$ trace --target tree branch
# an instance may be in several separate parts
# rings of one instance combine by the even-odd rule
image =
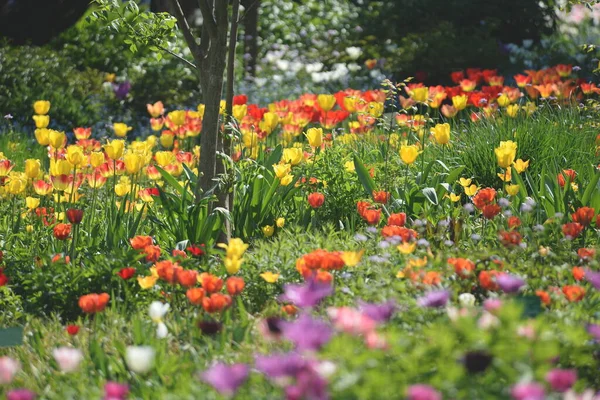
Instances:
[[[199,59],[203,58],[203,54],[201,54],[201,51],[192,32],[182,8],[178,0],[170,0],[174,10],[178,25],[181,30],[188,45],[195,59]]]
[[[161,45],[156,45],[156,47],[165,52],[185,63],[189,66],[194,69],[198,69],[198,67],[193,63],[181,56],[165,47]]]
[[[237,34],[239,19],[239,10],[240,0],[233,0],[232,11],[232,17],[229,42],[227,66],[226,91],[226,115],[232,118],[232,109],[233,105],[232,103],[234,92],[234,87],[233,83],[234,77],[235,56],[237,40]]]
[[[212,8],[206,0],[198,0],[198,6],[200,10],[203,17],[203,26],[206,26],[208,32],[211,37],[217,37],[218,34],[217,29],[217,24],[213,16]],[[219,1],[226,1],[224,0],[216,0]]]

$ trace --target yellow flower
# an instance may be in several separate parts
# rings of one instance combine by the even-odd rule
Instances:
[[[349,113],[353,113],[356,112],[356,108],[357,98],[353,96],[348,96],[343,99],[344,107]]]
[[[26,184],[26,182],[24,182],[20,179],[18,177],[12,176],[11,176],[4,186],[7,193],[9,194],[16,195],[21,193],[25,190]]]
[[[448,197],[450,198],[451,202],[458,202],[460,200],[461,196],[459,193],[459,195],[453,194],[455,193],[450,193]]]
[[[315,147],[320,147],[322,143],[323,133],[323,132],[322,128],[311,128],[307,130],[306,135],[307,138],[310,146]]]
[[[58,149],[63,147],[65,142],[66,137],[64,132],[60,132],[55,130],[49,130],[49,143],[53,148]]]
[[[50,109],[51,104],[50,101],[43,100],[39,100],[34,102],[33,107],[36,114],[40,115],[44,115],[48,113]]]
[[[173,146],[174,142],[174,135],[170,134],[162,134],[160,137],[160,144],[165,148],[170,148]]]
[[[67,160],[60,159],[58,160],[51,159],[50,162],[50,174],[53,176],[67,175],[71,172],[72,166]]]
[[[517,104],[511,104],[513,105],[509,105],[506,109],[506,112],[509,117],[514,118],[517,116],[520,109],[520,106]]]
[[[276,113],[272,112],[268,112],[263,115],[263,119],[264,123],[268,129],[266,130],[271,131],[276,127],[279,122],[279,117]]]
[[[275,283],[278,279],[280,275],[269,271],[270,272],[267,272],[260,274],[260,277],[268,283]]]
[[[407,265],[409,267],[421,268],[427,265],[428,258],[427,257],[427,256],[422,257],[424,258],[412,258],[408,260]]]
[[[344,164],[345,170],[351,173],[355,172],[355,166],[353,161],[346,161]]]
[[[115,194],[120,197],[124,196],[130,192],[130,184],[124,183],[118,183],[117,185],[116,183],[114,190],[115,190]]]
[[[221,115],[225,114],[226,108],[227,105],[225,100],[221,100],[220,103],[219,110],[219,114]]]
[[[398,251],[399,250],[401,254],[410,254],[414,252],[416,248],[416,242],[404,242],[397,246]]]
[[[497,174],[500,179],[504,182],[509,182],[513,179],[512,178],[511,168],[510,167],[506,169],[504,173],[499,173]]]
[[[383,103],[375,102],[370,102],[368,105],[368,111],[370,115],[376,118],[380,118],[384,111],[384,107]]]
[[[241,258],[242,256],[249,246],[249,245],[244,243],[242,239],[238,238],[233,238],[229,240],[229,244],[220,243],[216,246],[226,250],[226,257],[234,257]]]
[[[27,233],[31,233],[35,230],[34,229],[33,225],[30,225],[30,224],[26,226],[26,231]]]
[[[405,277],[405,274],[401,269],[396,275],[397,278],[401,279]]]
[[[531,102],[527,102],[523,108],[529,117],[531,115],[536,111],[537,107],[535,103]]]
[[[287,163],[291,164],[293,166],[298,165],[303,159],[303,152],[301,148],[285,148],[283,151],[282,156],[283,160]]]
[[[279,228],[283,228],[285,224],[285,219],[282,217],[280,217],[276,219],[276,226]]]
[[[197,110],[200,116],[200,118],[203,118],[205,111],[205,104],[200,104],[197,106]]]
[[[183,110],[176,110],[168,113],[168,117],[174,125],[179,126],[183,125],[185,122],[186,112]],[[200,109],[198,109],[199,111],[200,113]]]
[[[87,160],[83,152],[83,147],[76,145],[71,145],[67,147],[66,156],[67,161],[72,165],[76,167],[82,164]]]
[[[280,183],[281,186],[285,186],[289,185],[292,181],[294,177],[293,175],[289,174],[288,174],[281,178]]]
[[[274,233],[274,227],[270,225],[266,225],[262,227],[262,231],[265,237],[271,237]]]
[[[128,126],[124,123],[114,123],[113,126],[114,131],[116,136],[119,137],[125,137],[129,131],[133,129],[133,128]]]
[[[335,105],[336,101],[335,96],[330,94],[319,94],[317,97],[317,102],[319,106],[323,111],[327,112],[331,110]]]
[[[33,179],[38,177],[40,173],[41,163],[39,159],[27,159],[25,162],[25,173],[28,178]]]
[[[148,289],[153,287],[156,283],[158,279],[158,276],[150,275],[152,276],[140,277],[142,276],[137,277],[138,284],[139,284],[142,289]]]
[[[447,122],[443,124],[436,124],[436,126],[431,129],[431,133],[433,134],[435,139],[438,144],[443,145],[448,144],[450,140],[450,126]]]
[[[34,115],[33,118],[37,129],[46,128],[49,124],[49,116],[47,115]]]
[[[459,181],[460,185],[464,187],[467,187],[471,185],[472,181],[472,179],[470,178],[460,178]]]
[[[41,128],[43,129],[36,129],[35,131],[35,135],[36,139],[40,145],[44,146],[48,146],[50,142],[50,140],[49,136],[50,130],[45,128]]]
[[[129,174],[136,174],[141,170],[145,163],[145,158],[140,155],[136,153],[132,152],[128,152],[124,157],[124,161],[126,169]]]
[[[104,149],[110,159],[115,160],[119,159],[123,154],[125,143],[123,140],[119,140],[115,139],[106,145],[104,145]]]
[[[519,174],[525,171],[529,166],[530,160],[524,161],[521,159],[516,159],[518,160],[514,161],[513,166],[517,173]]]
[[[412,99],[417,102],[421,103],[426,102],[429,96],[429,91],[428,87],[417,87],[412,90],[409,94]]]
[[[287,175],[291,172],[291,165],[289,164],[275,164],[272,166],[276,176],[279,179],[281,179]]]
[[[454,108],[458,111],[460,111],[466,108],[467,104],[468,97],[465,95],[460,95],[452,97],[452,101]]]
[[[33,210],[37,208],[38,207],[40,203],[40,199],[38,198],[30,197],[26,197],[26,206],[29,210]]]
[[[246,103],[241,105],[234,105],[232,109],[232,113],[234,118],[239,121],[240,121],[246,116],[247,112],[247,107]]]
[[[511,102],[509,98],[506,94],[502,94],[497,98],[497,102],[500,107],[505,107],[511,104]]]
[[[90,154],[90,164],[95,168],[103,164],[105,159],[103,153],[98,151],[95,151]]]
[[[342,253],[341,257],[347,267],[355,267],[361,260],[364,253],[364,249],[363,249],[357,252],[350,252],[346,251]]]
[[[511,166],[516,156],[517,145],[518,144],[510,140],[508,141],[501,141],[500,146],[495,149],[495,153],[497,158],[498,165],[502,168],[507,168]]]
[[[475,195],[479,189],[479,187],[474,184],[473,184],[468,187],[464,187],[465,194],[470,197]]]
[[[517,184],[506,185],[506,191],[509,195],[514,196],[518,194],[520,189],[520,186]]]
[[[224,259],[224,263],[227,273],[231,275],[235,274],[240,270],[243,259],[239,258],[231,258],[227,257]]]
[[[400,156],[402,160],[405,164],[410,165],[414,163],[420,153],[417,146],[415,145],[405,145],[400,148]]]

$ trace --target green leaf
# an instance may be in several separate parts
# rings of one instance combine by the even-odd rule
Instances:
[[[600,179],[600,171],[596,171],[596,172],[588,184],[582,198],[581,197],[581,202],[583,206],[587,206],[589,202],[592,197],[592,195],[597,188],[598,183]]]
[[[436,205],[438,204],[438,199],[437,194],[434,188],[429,187],[427,188],[422,189],[422,192],[425,197],[431,204]]]
[[[355,154],[353,158],[354,162],[355,170],[360,181],[365,191],[368,196],[372,196],[372,194],[375,189],[375,184],[373,180],[362,162],[358,156]]]

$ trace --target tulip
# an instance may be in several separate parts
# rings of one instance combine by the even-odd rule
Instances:
[[[35,131],[35,135],[36,139],[40,145],[45,146],[49,145],[50,141],[49,136],[50,130],[45,128],[41,128],[43,129],[36,129]]]
[[[90,163],[92,167],[96,168],[103,164],[105,162],[105,158],[103,153],[98,151],[95,151],[90,154],[89,159]]]
[[[278,280],[279,276],[279,274],[275,273],[268,271],[270,272],[267,272],[260,274],[260,277],[268,283],[274,283]]]
[[[48,113],[50,109],[51,104],[50,101],[43,100],[39,100],[34,102],[33,106],[34,110],[37,115],[44,115]]]
[[[452,101],[454,108],[458,111],[460,111],[466,108],[467,104],[468,97],[465,95],[460,95],[452,97]]]
[[[495,153],[497,158],[498,165],[502,168],[507,168],[511,166],[516,156],[517,143],[510,141],[501,141],[500,146],[495,149]]]
[[[262,227],[262,231],[265,237],[269,237],[273,236],[274,232],[274,227],[270,225],[264,225],[266,226]]]
[[[154,118],[156,118],[160,116],[164,113],[164,107],[163,102],[159,101],[153,104],[147,104],[147,110],[150,115]]]
[[[50,119],[48,115],[35,115],[32,117],[35,123],[36,127],[36,128],[40,129],[45,128],[49,125],[49,121]]]
[[[77,145],[71,145],[67,147],[66,158],[69,163],[75,167],[76,167],[82,164],[86,161],[86,157],[84,155],[82,147]]]
[[[242,119],[246,116],[247,112],[247,107],[246,103],[241,105],[234,105],[232,108],[232,113],[234,118],[238,121],[242,121]]]
[[[25,162],[25,172],[26,176],[30,179],[33,179],[38,177],[40,173],[41,163],[39,159],[27,159]]]
[[[322,193],[316,192],[308,194],[308,202],[313,209],[317,209],[321,207],[324,203],[325,199],[325,197]]]
[[[282,158],[285,162],[290,164],[293,166],[298,165],[303,159],[303,152],[301,148],[297,148],[293,147],[295,148],[286,148],[284,149],[282,154]]]
[[[400,156],[402,160],[406,165],[410,165],[414,163],[420,153],[417,146],[415,145],[405,145],[400,148]]]
[[[429,89],[426,87],[419,87],[412,89],[409,93],[410,97],[415,101],[421,103],[422,103],[426,102],[429,96]]]
[[[58,149],[63,147],[65,143],[66,139],[66,136],[64,132],[60,132],[55,130],[49,130],[49,143],[54,149]]]
[[[310,146],[316,148],[322,146],[323,132],[322,128],[311,128],[307,130],[306,135],[307,138]]]
[[[317,97],[317,102],[320,108],[325,112],[327,112],[331,110],[335,106],[336,100],[334,95],[328,94],[319,94]]]
[[[125,166],[128,173],[133,175],[139,172],[142,168],[144,166],[145,160],[143,157],[136,153],[128,152],[124,157]]]
[[[128,346],[126,350],[126,354],[125,358],[128,368],[132,371],[141,374],[143,374],[151,370],[153,366],[155,356],[155,352],[153,348],[149,346]]]
[[[33,210],[37,208],[38,207],[40,203],[40,199],[38,198],[30,197],[26,197],[26,206],[29,210]]]
[[[529,166],[530,160],[524,161],[521,159],[516,159],[518,160],[514,161],[513,166],[517,173],[519,174],[525,171]]]
[[[104,144],[104,149],[106,153],[110,159],[115,160],[119,159],[123,154],[125,143],[123,140],[116,140],[116,139],[105,145]]]
[[[18,361],[11,358],[7,356],[2,356],[4,357],[0,357],[0,384],[6,384],[11,383],[15,376],[21,369],[21,365]]]
[[[520,109],[520,106],[517,104],[513,104],[506,107],[506,112],[509,117],[514,118],[517,116]]]
[[[443,145],[448,144],[450,140],[450,126],[447,122],[443,124],[436,124],[436,126],[431,129],[431,133],[433,134],[435,139],[438,144]]]
[[[117,137],[125,137],[129,131],[130,131],[134,128],[128,126],[124,123],[114,123],[113,125],[113,129]]]
[[[77,370],[80,364],[83,359],[83,355],[81,350],[67,347],[60,347],[53,350],[53,356],[59,367],[62,372],[73,372]]]
[[[281,179],[290,173],[291,169],[291,165],[289,164],[275,164],[272,166],[276,176],[279,179]]]

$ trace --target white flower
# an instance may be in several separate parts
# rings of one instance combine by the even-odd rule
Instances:
[[[155,351],[152,347],[148,346],[128,346],[126,350],[126,362],[129,369],[134,372],[142,374],[148,372],[153,366],[154,359],[155,355]]]
[[[331,376],[336,372],[337,368],[335,364],[333,362],[329,361],[322,361],[316,365],[315,369],[319,375],[325,378],[327,378]]]
[[[346,48],[346,52],[352,60],[356,60],[357,59],[361,56],[362,52],[361,48],[353,46],[354,47],[350,47]]]
[[[278,69],[282,71],[286,71],[288,70],[290,66],[290,62],[286,60],[281,59],[276,61],[276,65]]]
[[[162,322],[159,322],[157,326],[157,337],[160,339],[167,337],[168,333],[168,329],[166,325]]]
[[[0,384],[7,384],[11,382],[16,374],[18,373],[21,368],[19,361],[13,359],[7,356],[3,356],[5,357],[0,357]]]
[[[170,309],[170,305],[167,303],[163,303],[159,301],[154,301],[150,304],[149,311],[149,315],[152,320],[157,323],[161,322],[163,317],[168,311]]]
[[[475,296],[470,293],[463,293],[458,296],[459,302],[461,305],[467,307],[472,306],[475,304],[476,300]]]
[[[83,355],[81,350],[73,348],[65,347],[60,347],[53,350],[53,356],[59,367],[61,371],[66,372],[72,372],[78,369],[79,365],[83,359]]]

